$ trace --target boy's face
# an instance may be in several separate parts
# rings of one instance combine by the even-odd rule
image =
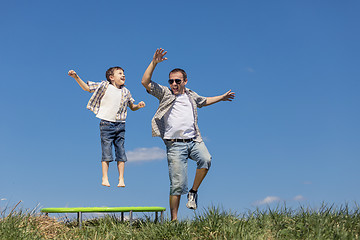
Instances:
[[[125,81],[125,75],[123,71],[124,70],[119,69],[115,69],[117,70],[114,70],[114,74],[109,76],[110,79],[112,84],[116,87],[119,88],[123,85],[124,85]]]
[[[169,78],[170,82],[171,80],[175,80],[170,84],[170,87],[172,91],[175,95],[179,95],[185,93],[185,86],[187,83],[187,79],[183,79],[183,74],[180,72],[173,72],[175,73],[170,73]],[[181,81],[180,83],[176,83],[175,79],[180,79]]]

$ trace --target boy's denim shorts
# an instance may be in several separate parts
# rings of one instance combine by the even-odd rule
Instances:
[[[180,195],[188,193],[188,186],[187,188],[188,180],[187,172],[188,158],[189,158],[197,162],[197,169],[210,169],[211,163],[211,158],[212,158],[205,145],[204,142],[173,142],[168,140],[164,140],[167,150],[167,155],[169,171],[170,185],[170,195]]]
[[[102,152],[102,161],[106,161],[109,162],[113,161],[112,145],[114,145],[115,151],[115,161],[119,161],[126,162],[127,160],[124,147],[125,137],[125,122],[112,122],[104,120],[100,120],[100,132]]]

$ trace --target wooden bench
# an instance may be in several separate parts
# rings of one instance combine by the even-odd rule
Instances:
[[[82,225],[82,213],[93,213],[98,212],[96,213],[109,212],[121,212],[121,221],[124,221],[124,212],[129,212],[129,218],[130,224],[132,224],[133,218],[133,212],[155,212],[155,222],[159,221],[158,220],[158,212],[162,213],[161,214],[161,222],[163,222],[163,214],[166,209],[167,208],[159,207],[77,207],[73,208],[42,208],[41,211],[47,215],[50,213],[77,213],[77,218],[80,229]]]

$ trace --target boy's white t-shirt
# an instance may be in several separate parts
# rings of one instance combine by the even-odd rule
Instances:
[[[122,95],[122,91],[111,84],[110,83],[102,98],[100,104],[99,110],[96,116],[98,118],[109,121],[114,122],[116,122],[116,116],[120,109],[121,99]]]
[[[173,105],[168,112],[164,115],[165,121],[165,130],[164,139],[185,139],[194,138],[196,135],[194,118],[193,107],[187,94],[185,93],[180,95],[177,95],[175,101]]]

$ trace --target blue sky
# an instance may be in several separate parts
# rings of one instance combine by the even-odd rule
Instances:
[[[161,84],[167,84],[168,71],[176,67],[186,69],[189,78],[188,87],[203,96],[217,96],[231,89],[237,94],[234,102],[222,102],[199,110],[199,126],[213,160],[212,168],[199,191],[199,210],[213,205],[241,213],[257,207],[275,206],[284,203],[295,208],[301,205],[316,207],[322,203],[339,204],[359,202],[360,134],[360,80],[360,58],[359,1],[194,1],[70,1],[2,1],[0,9],[1,42],[0,46],[1,110],[0,158],[1,162],[0,187],[0,207],[14,206],[20,199],[22,208],[51,207],[133,206],[162,206],[168,208],[169,185],[167,164],[162,139],[151,137],[151,119],[158,105],[158,100],[147,94],[140,82],[156,48],[166,48],[168,60],[158,65],[152,79]],[[110,165],[110,188],[101,186],[99,120],[85,107],[91,94],[83,91],[67,73],[72,68],[85,80],[98,81],[105,79],[105,70],[115,65],[123,66],[126,74],[126,84],[136,101],[146,101],[146,108],[135,112],[129,111],[126,126],[126,148],[129,158],[125,170],[126,189],[116,188],[118,174],[114,163]],[[183,197],[179,212],[180,218],[193,217],[193,211],[186,209]],[[195,163],[189,163],[189,186],[193,179]]]

